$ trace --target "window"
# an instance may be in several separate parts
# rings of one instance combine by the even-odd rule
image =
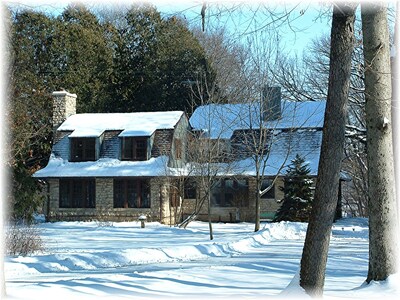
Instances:
[[[95,146],[96,138],[71,138],[70,140],[71,144],[71,148],[70,160],[74,162],[89,161],[95,161],[96,159],[96,150]]]
[[[196,181],[193,179],[185,179],[184,184],[184,198],[187,199],[196,199]]]
[[[150,190],[148,180],[132,179],[114,179],[114,208],[150,208]]]
[[[217,183],[213,188],[211,198],[212,206],[219,207],[244,207],[248,206],[248,185],[247,180],[220,179]]]
[[[263,199],[275,199],[275,185],[273,185],[271,189],[263,195],[260,197]],[[267,188],[273,184],[273,180],[271,179],[264,179],[261,186],[261,191],[265,190]]]
[[[248,181],[246,179],[242,179],[240,180],[235,180],[234,183],[234,192],[235,196],[236,206],[241,207],[247,207],[250,205],[249,204]]]
[[[147,138],[139,138],[127,137],[123,137],[122,140],[122,147],[121,156],[122,160],[135,160],[140,161],[147,160]]]
[[[59,186],[59,208],[95,208],[95,179],[60,179]]]

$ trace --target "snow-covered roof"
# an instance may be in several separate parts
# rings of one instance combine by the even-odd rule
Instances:
[[[36,172],[33,176],[37,178],[52,178],[75,177],[142,177],[169,176],[180,175],[177,173],[181,170],[167,167],[168,157],[162,156],[155,158],[151,158],[146,161],[121,161],[117,159],[109,158],[103,158],[96,161],[76,162],[70,162],[60,157],[55,157],[52,153],[48,164],[45,168]]]
[[[310,176],[316,176],[318,172],[318,168],[320,153],[320,148],[322,140],[322,130],[316,129],[300,129],[295,131],[277,131],[271,138],[269,143],[270,149],[265,152],[266,166],[264,173],[265,176],[274,176],[278,174],[282,176],[286,174],[287,168],[295,157],[298,154],[304,158],[310,169]],[[239,175],[256,176],[256,169],[254,159],[250,157],[248,157],[227,166],[226,167],[220,166],[219,170],[221,170],[220,175],[224,173],[228,175]]]
[[[119,136],[151,136],[156,129],[172,129],[177,124],[184,113],[180,111],[157,112],[94,114],[80,114],[71,116],[59,127],[57,131],[73,132],[62,137],[54,146],[48,165],[34,174],[37,178],[74,177],[142,177],[184,175],[191,165],[186,165],[187,169],[167,168],[168,160],[167,156],[153,157],[146,161],[122,161],[118,159],[118,148],[107,149],[117,142]],[[294,157],[298,154],[302,155],[310,165],[312,175],[316,175],[319,161],[323,121],[325,106],[325,102],[298,102],[282,101],[282,114],[278,121],[262,121],[262,127],[273,129],[274,133],[265,173],[266,176],[279,174],[284,175],[286,167],[278,171],[281,165],[287,166]],[[194,113],[190,120],[191,125],[196,129],[205,130],[211,138],[230,139],[234,130],[240,129],[257,128],[260,121],[259,110],[256,104],[233,104],[217,105],[200,106]],[[99,155],[99,160],[83,162],[68,162],[69,137],[78,137],[99,136],[105,131],[118,131],[113,135],[105,138],[103,150],[110,150],[114,153],[113,157]],[[245,159],[237,163],[238,169],[226,171],[226,175],[232,174],[255,175],[255,169],[251,159]],[[278,129],[297,128],[296,131]]]
[[[149,136],[153,134],[156,129],[173,129],[184,113],[181,111],[168,111],[166,112],[146,112],[124,113],[101,113],[79,114],[70,116],[58,129],[58,131],[73,131],[70,137],[97,137],[107,130],[122,130],[120,136]]]
[[[273,129],[302,128],[323,128],[324,116],[326,101],[308,101],[304,102],[282,101],[281,106],[281,117],[277,120],[272,121],[260,121],[260,103],[222,104],[212,104],[198,107],[194,112],[190,119],[190,123],[195,130],[201,130],[207,133],[209,137],[215,139],[219,138],[224,139],[229,139],[235,130],[242,129],[259,128],[261,122],[263,127]]]
[[[184,175],[190,173],[191,165],[187,163],[186,168],[168,168],[168,157],[164,156],[152,158],[146,161],[122,161],[116,158],[101,158],[96,161],[78,162],[69,162],[67,157],[57,156],[53,153],[50,158],[48,165],[34,174],[34,177],[40,178],[65,177],[144,177]],[[278,173],[284,175],[286,171],[286,167],[297,154],[303,156],[309,164],[311,171],[310,175],[317,175],[320,152],[320,147],[322,139],[322,131],[313,129],[300,129],[296,131],[277,131],[271,138],[270,145],[272,146],[268,152],[267,167],[264,173],[267,176],[273,176]],[[222,163],[218,167],[220,175],[242,175],[255,176],[255,169],[254,162],[251,158],[247,158],[225,167]],[[63,143],[63,147],[68,146]],[[67,136],[63,139],[68,140]]]
[[[287,128],[322,128],[323,126],[326,103],[326,101],[308,101],[302,102],[286,101],[282,101],[281,108],[282,113],[282,117],[275,121],[268,121],[264,122],[264,127],[269,128],[274,128],[278,129]]]

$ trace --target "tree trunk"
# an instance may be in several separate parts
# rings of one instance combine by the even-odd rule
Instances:
[[[395,178],[395,182],[398,184],[400,181],[400,169],[399,146],[400,141],[399,137],[400,133],[399,126],[400,128],[399,120],[400,110],[398,89],[393,88],[399,79],[398,72],[399,71],[398,64],[398,54],[393,55],[395,56],[391,56],[391,71],[392,75],[391,79],[392,87],[392,110],[391,114],[392,118],[392,128],[393,150],[393,154]],[[399,50],[398,44],[399,16],[399,8],[396,2],[396,13],[394,31],[394,38],[393,42],[395,50]],[[400,213],[400,189],[396,188],[397,210]],[[400,222],[398,215],[398,222]]]
[[[261,184],[260,183],[259,164],[258,160],[256,158],[256,185],[255,204],[255,232],[258,232],[260,228],[260,188]]]
[[[208,216],[209,232],[210,240],[213,240],[213,231],[212,227],[211,210],[211,191],[209,188],[208,195]]]
[[[257,189],[255,196],[255,230],[253,231],[258,232],[260,229],[260,198],[259,189]]]
[[[341,164],[343,156],[345,137],[345,127],[347,111],[347,102],[350,79],[351,59],[354,42],[354,34],[355,4],[344,4],[334,4],[331,34],[330,68],[328,92],[324,123],[321,151],[315,195],[301,261],[300,284],[309,295],[317,297],[322,296],[324,284],[327,258],[332,224],[334,219],[337,201]]]
[[[385,2],[378,2],[373,4],[363,3],[361,7],[365,68],[366,125],[367,129],[367,149],[369,196],[369,266],[367,282],[384,280],[391,274],[396,273],[398,265],[398,226],[397,205],[395,195],[394,168],[392,137],[391,110],[391,77],[389,40],[387,18],[387,8]]]

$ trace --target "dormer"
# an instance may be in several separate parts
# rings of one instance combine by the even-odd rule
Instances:
[[[101,144],[104,138],[104,132],[102,128],[98,128],[79,126],[68,136],[69,142],[69,162],[76,162],[95,161],[99,159],[100,154]],[[80,115],[74,115],[76,116],[71,116],[69,120],[73,119],[77,119]],[[59,128],[65,127],[66,122]],[[85,124],[80,121],[76,124]]]
[[[134,161],[144,161],[149,159],[150,149],[149,136],[120,136],[121,152],[121,160]]]
[[[74,137],[70,138],[70,157],[69,161],[74,162],[93,161],[97,160],[98,155],[96,155],[96,139],[98,138],[92,137]]]

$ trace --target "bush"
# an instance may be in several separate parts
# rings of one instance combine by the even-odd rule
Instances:
[[[35,226],[15,225],[10,225],[6,231],[6,254],[14,256],[20,255],[25,256],[44,250],[44,246],[41,238],[39,234],[39,230]]]
[[[284,187],[280,189],[284,192],[284,197],[282,205],[278,210],[273,220],[275,222],[285,221],[298,222],[308,222],[309,216],[311,212],[313,196],[312,187],[313,182],[309,177],[310,170],[304,158],[299,155],[298,154],[289,166],[284,180]]]
[[[11,219],[15,222],[23,221],[31,224],[34,220],[34,216],[40,209],[42,207],[45,200],[45,194],[41,192],[41,186],[38,180],[32,177],[32,171],[28,169],[23,162],[20,162],[14,166],[12,176],[12,197],[10,200],[11,208],[10,206]]]

